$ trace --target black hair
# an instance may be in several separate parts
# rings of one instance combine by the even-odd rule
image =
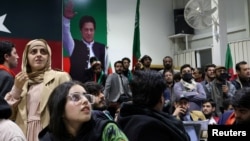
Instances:
[[[3,64],[5,62],[5,58],[4,55],[7,54],[10,56],[11,56],[12,49],[16,46],[11,42],[9,41],[0,41],[0,64]]]
[[[172,69],[170,70],[164,69],[163,73],[163,77],[167,71],[168,72],[172,73],[172,75],[174,75],[174,71]]]
[[[232,105],[235,109],[235,107],[241,108],[245,108],[250,109],[250,87],[244,87],[242,88],[238,90],[237,90],[232,99]]]
[[[207,64],[205,67],[204,71],[207,72],[208,68],[212,67],[215,68],[216,68],[216,65],[214,64]]]
[[[62,136],[66,136],[70,133],[68,133],[65,125],[63,120],[63,116],[65,112],[65,107],[67,100],[67,96],[71,87],[75,85],[79,85],[83,86],[84,85],[80,82],[76,81],[68,81],[63,83],[62,83],[55,88],[52,92],[50,96],[48,101],[48,105],[50,117],[49,126],[48,126],[51,133],[60,139],[63,140],[64,137]]]
[[[166,58],[167,58],[171,59],[172,63],[173,61],[172,57],[168,56],[165,56],[163,59],[163,63]]]
[[[92,57],[90,57],[90,63],[91,65],[94,61],[98,61],[98,58],[94,56]]]
[[[197,67],[198,68],[194,68],[194,70],[197,69],[199,74],[203,75],[201,76],[203,80],[205,77],[205,73],[203,68]]]
[[[122,64],[123,67],[123,65],[122,61],[119,60],[114,63],[114,66],[115,68],[117,64]]]
[[[140,61],[143,65],[145,59],[148,58],[151,62],[152,60],[152,58],[150,56],[146,55],[144,55],[140,60]]]
[[[93,81],[88,81],[90,82],[85,82],[84,85],[85,89],[87,92],[88,93],[94,95],[100,94],[98,93],[101,91],[103,91],[103,86],[102,85],[97,83]]]
[[[81,30],[84,24],[88,22],[89,22],[93,23],[94,27],[95,30],[96,28],[96,23],[95,19],[91,16],[87,15],[83,16],[82,16],[79,22],[79,26],[80,30]]]
[[[131,61],[128,57],[124,57],[123,59],[122,57],[122,62],[126,60],[130,63]]]
[[[223,111],[228,109],[231,104],[232,106],[232,99],[230,98],[226,98],[228,99],[224,99],[222,103],[221,112],[222,113],[223,113],[225,112]]]
[[[139,70],[134,73],[133,78],[130,84],[131,90],[132,91],[133,103],[137,105],[141,105],[149,108],[153,108],[160,100],[166,87],[165,81],[163,77],[162,78],[162,74],[154,70],[148,71],[143,71]]]
[[[207,103],[207,102],[211,104],[211,106],[216,108],[216,104],[213,99],[206,99],[202,101],[202,104]]]
[[[240,71],[241,70],[240,66],[242,65],[246,65],[248,63],[245,61],[240,61],[242,62],[238,62],[235,66],[236,71]]]
[[[181,74],[182,73],[178,72],[174,74],[173,79],[176,83],[177,82],[181,80]]]
[[[186,64],[182,65],[180,69],[180,72],[181,74],[183,69],[189,67],[192,71],[192,66],[191,68],[190,64]]]

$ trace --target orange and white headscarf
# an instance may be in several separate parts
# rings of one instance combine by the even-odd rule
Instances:
[[[50,46],[48,44],[44,39],[36,39],[29,41],[26,45],[23,53],[22,64],[21,68],[23,72],[26,72],[28,74],[29,78],[29,85],[36,84],[43,82],[44,77],[44,73],[49,70],[51,69],[51,55],[52,55]],[[48,51],[48,60],[45,66],[42,70],[36,71],[32,71],[31,67],[28,61],[28,54],[31,46],[35,44],[37,42],[43,42],[46,50]]]

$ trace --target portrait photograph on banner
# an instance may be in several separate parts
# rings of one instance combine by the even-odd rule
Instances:
[[[93,61],[100,61],[102,70],[106,73],[108,67],[107,42],[107,31],[106,0],[98,1],[100,0],[86,0],[82,1],[76,0],[64,0],[63,5],[62,31],[63,43],[63,70],[69,72],[72,78],[79,81],[83,82],[86,75],[85,71],[92,67]]]

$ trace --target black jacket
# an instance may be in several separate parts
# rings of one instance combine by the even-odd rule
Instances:
[[[118,124],[123,131],[127,136],[130,141],[188,141],[190,140],[188,134],[187,134],[181,121],[177,120],[176,118],[169,114],[163,112],[159,112],[142,106],[130,104],[131,103],[124,103],[121,108],[120,110],[120,114],[118,118]]]
[[[0,70],[0,96],[2,96],[4,98],[7,93],[11,91],[11,89],[14,84],[14,77],[8,73],[8,72],[4,70]]]
[[[88,65],[90,53],[89,48],[80,40],[74,40],[75,44],[75,47],[70,58],[70,74],[72,78],[72,79],[77,80],[81,82],[83,82],[84,72],[87,68],[88,70]],[[93,51],[95,55],[102,64],[102,68],[105,72],[106,67],[105,64],[105,45],[97,42],[94,42],[93,49]]]
[[[76,137],[73,137],[67,134],[67,131],[64,132],[66,133],[60,136],[64,139],[59,139],[56,137],[50,132],[48,127],[44,128],[39,134],[39,141],[102,141],[102,134],[105,127],[108,123],[114,123],[114,121],[108,119],[104,113],[96,111],[92,113],[92,117],[91,120],[86,123],[83,124],[81,128]],[[62,128],[61,130],[63,130]]]

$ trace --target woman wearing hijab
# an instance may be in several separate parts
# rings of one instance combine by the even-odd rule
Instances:
[[[51,50],[48,44],[45,40],[41,39],[35,39],[28,42],[25,47],[23,54],[22,61],[22,71],[16,75],[14,85],[9,93],[5,97],[8,103],[12,106],[13,112],[11,117],[19,126],[22,130],[26,136],[28,141],[38,141],[38,134],[42,129],[48,125],[49,121],[49,114],[47,104],[48,99],[53,89],[63,82],[71,80],[69,74],[65,72],[53,70],[51,67]]]

